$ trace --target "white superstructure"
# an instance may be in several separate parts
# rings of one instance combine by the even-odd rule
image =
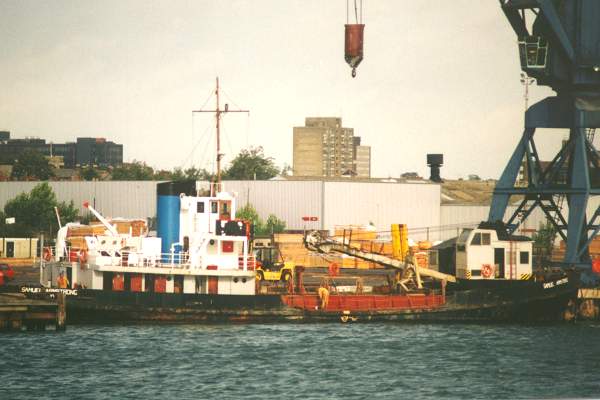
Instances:
[[[249,252],[250,227],[248,222],[235,219],[236,203],[233,193],[219,191],[206,196],[192,196],[181,193],[179,200],[178,238],[168,246],[168,252],[161,252],[164,237],[148,237],[144,223],[121,220],[111,220],[98,217],[102,225],[68,224],[59,230],[55,248],[44,250],[45,260],[41,267],[41,284],[50,287],[60,286],[59,277],[62,272],[68,279],[68,287],[122,291],[178,293],[200,293],[226,295],[255,294],[255,282],[254,259]],[[98,213],[87,205],[93,213]]]
[[[456,277],[464,279],[491,279],[524,280],[532,277],[532,241],[526,238],[510,236],[505,238],[499,238],[496,229],[475,228],[477,229],[464,229],[456,240]]]

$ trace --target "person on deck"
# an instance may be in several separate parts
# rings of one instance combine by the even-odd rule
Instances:
[[[69,281],[65,275],[64,272],[61,272],[59,276],[58,278],[57,276],[57,284],[58,288],[62,288],[65,289],[69,287]]]
[[[320,286],[318,290],[318,296],[321,301],[320,306],[320,310],[325,310],[327,307],[329,299],[329,294],[328,283],[325,281],[323,281]]]

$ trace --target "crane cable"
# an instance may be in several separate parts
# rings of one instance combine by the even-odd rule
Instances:
[[[362,0],[359,0],[360,7],[357,3],[357,0],[354,0],[354,5],[355,23],[357,24],[361,24],[362,22],[363,7],[362,6]],[[349,0],[347,0],[346,5],[346,12],[347,16],[346,23],[349,24],[349,13],[350,15],[349,6]],[[359,11],[359,7],[360,9],[360,14]]]

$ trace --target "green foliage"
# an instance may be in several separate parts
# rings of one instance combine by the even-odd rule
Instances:
[[[205,169],[199,169],[195,167],[190,167],[190,168],[183,170],[180,168],[176,168],[172,171],[171,176],[169,179],[174,181],[197,180],[205,180],[210,181],[214,180],[214,176]]]
[[[135,180],[153,180],[154,176],[154,172],[153,168],[149,166],[144,162],[134,160],[132,163],[125,163],[120,166],[113,169],[111,176],[111,180],[122,180],[126,181]]]
[[[189,168],[184,171],[184,176],[183,180],[199,180],[214,181],[215,177],[215,175],[210,173],[205,169],[204,168],[200,169],[193,167]]]
[[[266,223],[261,219],[256,210],[252,205],[249,203],[237,210],[236,218],[246,220],[251,222],[254,229],[254,234],[259,236],[268,235],[284,231],[286,225],[284,221],[271,214],[268,217]]]
[[[534,253],[539,255],[543,259],[549,258],[551,254],[557,232],[555,228],[551,222],[547,222],[546,224],[541,224],[537,232],[532,235],[534,251]]]
[[[100,175],[97,169],[92,167],[86,167],[81,170],[80,174],[83,179],[87,181],[99,180]]]
[[[238,209],[236,213],[236,218],[248,221],[250,221],[254,229],[255,234],[258,235],[264,231],[264,224],[257,212],[255,208],[248,202],[246,205]]]
[[[267,233],[266,231],[267,234],[284,232],[286,225],[285,221],[282,220],[278,218],[273,214],[270,214],[267,219],[265,226]]]
[[[251,148],[242,150],[232,161],[228,169],[225,170],[223,174],[223,179],[228,180],[265,180],[270,179],[278,175],[280,172],[275,164],[273,159],[264,155],[262,147]]]
[[[188,168],[184,170],[178,167],[173,169],[172,171],[166,170],[155,170],[144,162],[134,161],[131,163],[127,163],[113,169],[111,177],[112,180],[122,180],[126,181],[133,180],[163,180],[167,181],[202,180],[213,180],[214,176],[204,169],[199,169],[195,167]]]
[[[78,212],[73,203],[58,202],[54,193],[47,183],[41,183],[34,188],[30,193],[22,193],[15,198],[7,202],[1,215],[0,228],[0,234],[4,236],[25,237],[34,237],[42,233],[51,237],[54,237],[58,229],[54,207],[58,207],[62,223],[71,222],[77,219]],[[5,218],[15,217],[15,224],[5,225]]]
[[[54,176],[53,170],[48,161],[42,154],[34,150],[26,150],[19,155],[13,167],[11,179],[16,180],[47,180]]]

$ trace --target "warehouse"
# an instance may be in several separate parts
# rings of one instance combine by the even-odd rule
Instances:
[[[391,223],[408,224],[410,235],[416,239],[442,240],[455,236],[461,227],[474,225],[487,218],[489,206],[475,203],[450,203],[446,200],[442,201],[441,185],[424,181],[409,182],[383,181],[374,179],[349,181],[344,179],[333,180],[305,179],[287,179],[263,181],[224,181],[225,190],[236,192],[239,206],[251,203],[262,218],[267,218],[270,213],[285,221],[288,229],[324,229],[331,230],[340,225],[362,225],[371,223],[380,231],[388,231]],[[59,201],[73,201],[81,210],[83,201],[87,201],[107,217],[147,218],[156,216],[156,181],[94,181],[90,182],[49,182]],[[21,193],[30,191],[40,182],[0,182],[0,209],[10,200]],[[540,209],[534,211],[518,233],[529,234],[546,220]],[[304,221],[302,217],[317,217],[310,221]]]

